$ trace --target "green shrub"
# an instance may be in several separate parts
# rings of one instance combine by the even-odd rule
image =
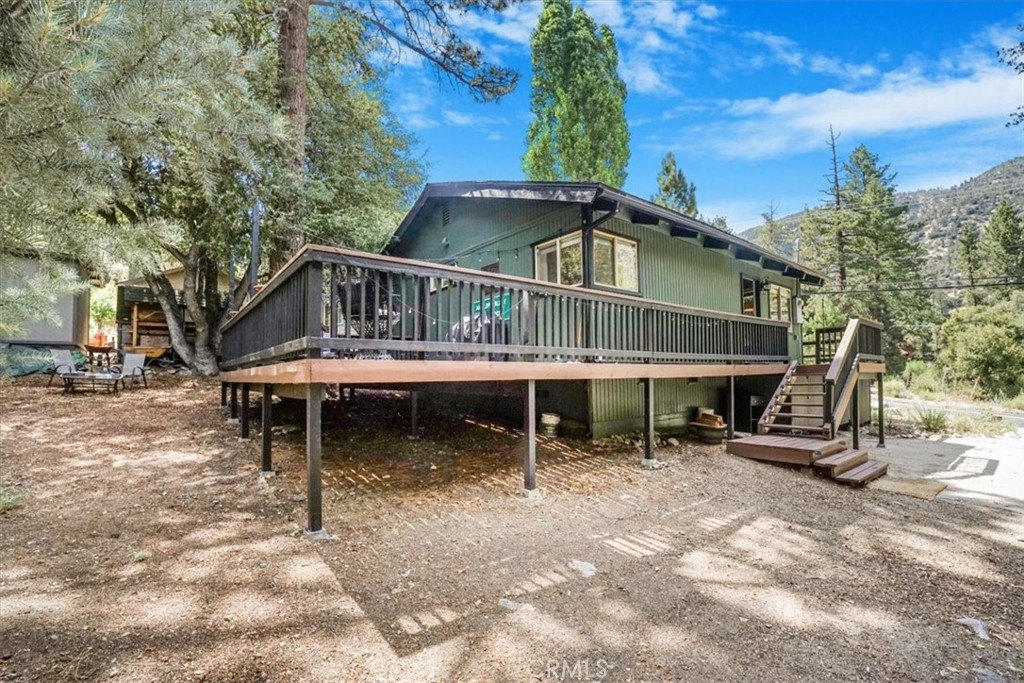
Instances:
[[[939,330],[940,351],[937,360],[940,367],[947,372],[952,380],[968,385],[978,384],[980,395],[984,397],[1014,396],[1024,391],[1024,292],[1017,292],[1008,300],[993,305],[965,307],[954,312]]]
[[[944,433],[948,427],[948,417],[946,413],[939,410],[929,409],[917,409],[916,420],[918,425],[923,431],[931,433]]]

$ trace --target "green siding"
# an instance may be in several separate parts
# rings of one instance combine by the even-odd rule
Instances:
[[[668,433],[682,431],[689,422],[695,408],[706,406],[720,412],[724,404],[727,380],[719,378],[700,380],[693,384],[685,379],[667,379],[655,381],[655,425],[657,430]],[[591,403],[591,429],[593,438],[601,438],[610,434],[640,430],[643,428],[643,397],[642,386],[638,380],[595,380],[590,383]]]
[[[529,278],[534,277],[533,245],[579,230],[583,222],[579,205],[536,201],[478,198],[440,200],[425,207],[406,238],[392,247],[391,254],[478,269],[497,262],[499,272]],[[757,263],[737,260],[726,251],[707,249],[694,240],[674,238],[663,228],[636,225],[617,217],[602,225],[598,230],[637,240],[640,272],[640,296],[659,301],[733,313],[741,313],[741,275],[791,287],[795,296],[800,293],[796,280],[762,268]],[[559,383],[567,386],[548,387],[543,407],[577,418],[589,415],[593,437],[642,428],[643,405],[641,392],[636,380],[598,380],[586,383]],[[685,428],[695,407],[706,406],[723,411],[726,379],[704,379],[692,384],[685,380],[661,380],[656,383],[656,426],[665,432]],[[794,324],[789,338],[791,358],[799,358],[801,341],[799,326]],[[761,300],[762,311],[767,311],[767,295]],[[448,215],[447,226],[442,217],[446,207]]]

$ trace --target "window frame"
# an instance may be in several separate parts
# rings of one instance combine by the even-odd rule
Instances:
[[[601,238],[612,243],[613,273],[617,276],[617,248],[620,243],[632,246],[636,255],[636,288],[624,287],[614,284],[601,283],[596,281],[596,265],[592,263],[595,281],[591,284],[592,288],[638,295],[640,291],[640,258],[639,241],[630,237],[626,237],[605,231],[593,230],[594,239]],[[578,243],[582,250],[583,244],[583,230],[578,230],[533,244],[534,262],[534,279],[546,282],[553,281],[540,278],[541,266],[541,258],[554,244],[556,253],[556,262],[555,267],[559,279],[553,284],[561,284],[561,253],[563,246],[563,242],[570,244]],[[586,286],[584,282],[580,284],[565,285],[575,287]]]
[[[760,318],[762,310],[760,298],[760,292],[761,290],[759,282],[755,277],[741,274],[740,278],[741,282],[740,293],[740,313],[749,317],[753,317]],[[747,281],[752,284],[752,294],[754,309],[753,313],[748,313],[745,309],[745,299],[749,296],[745,293]]]
[[[794,297],[794,293],[792,288],[785,285],[773,282],[769,282],[767,287],[769,303],[768,308],[768,319],[776,320],[791,323],[793,322],[792,303]],[[789,293],[783,308],[781,296],[782,289]],[[775,302],[778,317],[772,317],[772,306]]]

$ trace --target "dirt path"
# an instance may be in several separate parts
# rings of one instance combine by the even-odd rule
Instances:
[[[651,472],[636,467],[635,454],[598,454],[556,441],[540,450],[542,501],[517,498],[517,435],[498,426],[450,418],[425,419],[429,432],[419,441],[405,439],[401,401],[367,399],[345,414],[330,406],[325,452],[325,524],[338,541],[314,544],[304,538],[302,434],[278,438],[275,455],[278,476],[264,483],[256,472],[256,443],[241,444],[218,411],[216,384],[168,379],[147,391],[67,397],[35,386],[2,387],[2,485],[23,495],[22,504],[0,519],[0,678],[23,681],[479,681],[1024,680],[1024,529],[1019,515],[846,488],[787,470],[725,456],[720,448],[685,445],[658,453],[669,467]],[[981,619],[992,634],[984,641],[955,621],[962,616]]]

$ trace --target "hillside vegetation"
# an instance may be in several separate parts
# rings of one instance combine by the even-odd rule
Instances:
[[[921,244],[925,254],[925,275],[932,279],[946,278],[958,275],[955,259],[956,245],[963,230],[970,224],[983,231],[1000,200],[1006,199],[1019,210],[1024,209],[1024,155],[1002,163],[954,187],[900,192],[895,195],[895,204],[909,207],[904,219],[907,223],[920,225],[913,232],[913,238]],[[795,256],[796,242],[804,211],[777,219],[785,239],[785,255]],[[744,232],[741,236],[753,241],[762,227],[755,227]]]

